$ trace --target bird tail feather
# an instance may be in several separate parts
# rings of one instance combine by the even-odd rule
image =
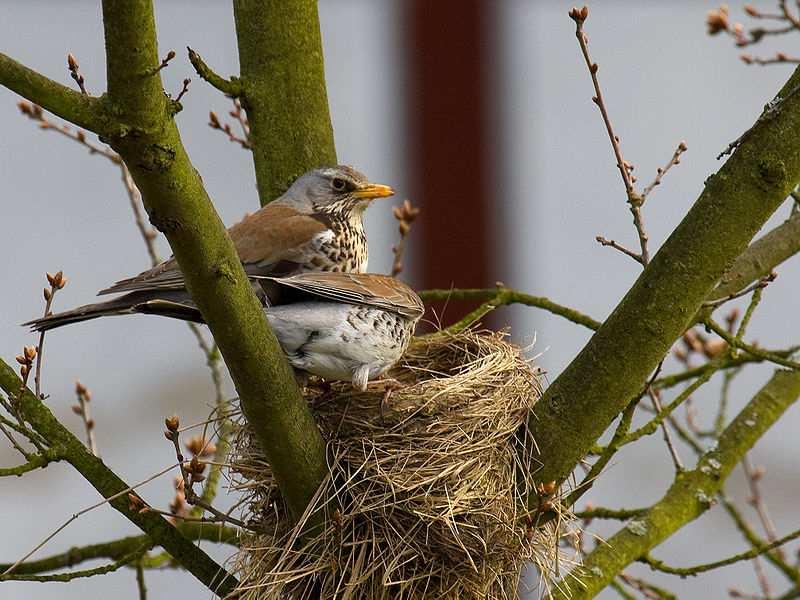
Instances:
[[[30,321],[22,324],[26,326],[30,326],[32,330],[42,332],[68,325],[101,317],[131,314],[152,314],[200,323],[204,322],[199,311],[189,300],[185,292],[172,298],[162,292],[156,298],[151,290],[146,292],[134,292],[109,301],[84,305],[77,308]]]

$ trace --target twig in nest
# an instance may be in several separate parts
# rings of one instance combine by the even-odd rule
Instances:
[[[398,222],[398,228],[400,236],[400,241],[391,249],[394,255],[394,259],[391,272],[391,276],[396,277],[403,269],[402,259],[405,249],[406,240],[410,232],[411,225],[419,214],[420,209],[412,205],[407,198],[400,207],[393,207],[393,216]]]
[[[67,55],[68,68],[71,77],[76,81],[83,95],[89,95],[85,87],[85,80],[83,75],[79,69],[79,65],[74,55],[70,53]]]
[[[80,381],[76,381],[75,391],[77,397],[78,403],[71,407],[73,412],[81,417],[84,424],[87,440],[87,444],[94,456],[99,456],[95,434],[95,423],[90,414],[89,403],[91,399],[91,393]]]

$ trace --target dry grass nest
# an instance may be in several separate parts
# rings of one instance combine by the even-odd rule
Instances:
[[[532,487],[530,463],[533,445],[524,423],[541,394],[540,373],[502,333],[469,331],[456,334],[441,333],[416,339],[390,376],[402,384],[384,403],[386,385],[376,381],[362,394],[345,385],[311,386],[307,395],[328,444],[330,475],[309,512],[325,511],[325,527],[301,541],[290,524],[278,488],[261,452],[246,426],[239,426],[234,456],[234,487],[244,491],[248,500],[246,517],[261,533],[247,533],[233,565],[242,580],[237,596],[248,599],[283,598],[359,599],[418,598],[517,598],[522,568],[533,561],[543,574],[550,571],[556,558],[557,527],[531,528],[523,498]]]

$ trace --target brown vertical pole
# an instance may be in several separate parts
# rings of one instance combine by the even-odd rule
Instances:
[[[495,284],[491,274],[492,240],[489,210],[489,174],[487,162],[487,97],[486,90],[491,3],[482,0],[406,0],[406,39],[408,78],[409,163],[412,196],[422,208],[417,241],[422,255],[419,284],[421,288],[444,287],[483,287]],[[456,320],[469,307],[450,302],[444,317],[444,323]],[[442,306],[435,309],[440,316]]]

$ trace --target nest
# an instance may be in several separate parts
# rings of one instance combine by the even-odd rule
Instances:
[[[550,571],[556,557],[557,527],[531,528],[523,499],[533,484],[530,478],[533,443],[524,426],[531,409],[541,395],[540,374],[502,333],[468,331],[452,335],[443,333],[416,339],[402,360],[388,376],[404,384],[386,399],[384,384],[374,383],[362,394],[340,384],[309,387],[307,396],[328,444],[330,475],[306,517],[316,511],[325,512],[325,526],[301,541],[290,524],[276,483],[256,442],[244,424],[239,429],[234,456],[234,486],[247,494],[247,519],[261,532],[244,536],[234,567],[242,581],[237,597],[249,599],[354,598],[384,599],[427,598],[517,598],[522,568],[533,561],[543,574]]]

